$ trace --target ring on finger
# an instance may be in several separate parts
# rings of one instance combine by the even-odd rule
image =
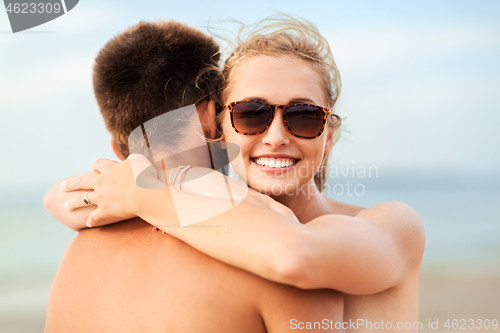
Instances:
[[[87,192],[86,192],[84,197],[83,200],[83,201],[85,205],[89,205],[91,204],[89,198],[88,200],[87,196],[90,192],[91,191]]]

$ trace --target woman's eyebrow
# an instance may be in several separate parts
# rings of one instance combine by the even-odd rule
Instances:
[[[293,98],[287,103],[290,104],[304,103],[311,104],[316,104],[316,102],[308,98]]]

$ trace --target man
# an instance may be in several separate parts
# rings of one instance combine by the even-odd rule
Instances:
[[[208,257],[175,238],[151,230],[151,226],[140,219],[134,219],[105,227],[82,230],[69,245],[51,288],[47,311],[46,332],[285,332],[301,328],[323,330],[335,327],[334,323],[342,321],[343,302],[340,294],[332,290],[305,291],[271,282]],[[106,125],[112,136],[112,148],[122,161],[128,154],[128,135],[138,126],[168,111],[196,103],[202,125],[210,122],[208,115],[215,112],[215,103],[208,98],[215,88],[218,48],[212,39],[195,30],[178,22],[142,22],[110,40],[98,55],[94,69],[94,88],[97,100]],[[57,220],[79,221],[96,207],[89,207],[70,212],[55,204],[75,196],[75,192],[65,193],[56,185],[46,196],[44,204]]]

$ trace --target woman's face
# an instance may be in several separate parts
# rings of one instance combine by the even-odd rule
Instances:
[[[304,139],[293,136],[288,130],[283,121],[282,109],[276,109],[275,116],[268,130],[261,134],[255,135],[243,135],[235,132],[232,127],[228,107],[224,111],[222,127],[226,141],[234,143],[240,147],[243,160],[236,159],[232,164],[235,170],[242,178],[246,179],[249,186],[261,192],[275,196],[290,195],[295,194],[303,185],[314,186],[313,178],[319,168],[324,152],[331,146],[331,133],[326,128],[318,138],[312,139]],[[259,100],[267,103],[284,105],[300,103],[313,104],[326,107],[326,104],[319,74],[303,61],[291,56],[276,57],[266,56],[258,56],[244,60],[233,74],[233,80],[228,88],[227,99],[224,103],[246,100]]]

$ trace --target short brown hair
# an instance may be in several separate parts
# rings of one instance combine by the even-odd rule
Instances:
[[[123,157],[127,157],[129,153],[128,136],[136,128],[145,122],[166,112],[209,98],[214,91],[214,83],[218,73],[219,47],[212,38],[198,30],[178,22],[157,20],[152,22],[141,22],[127,29],[110,40],[101,50],[96,58],[93,73],[94,93],[106,126]]]

